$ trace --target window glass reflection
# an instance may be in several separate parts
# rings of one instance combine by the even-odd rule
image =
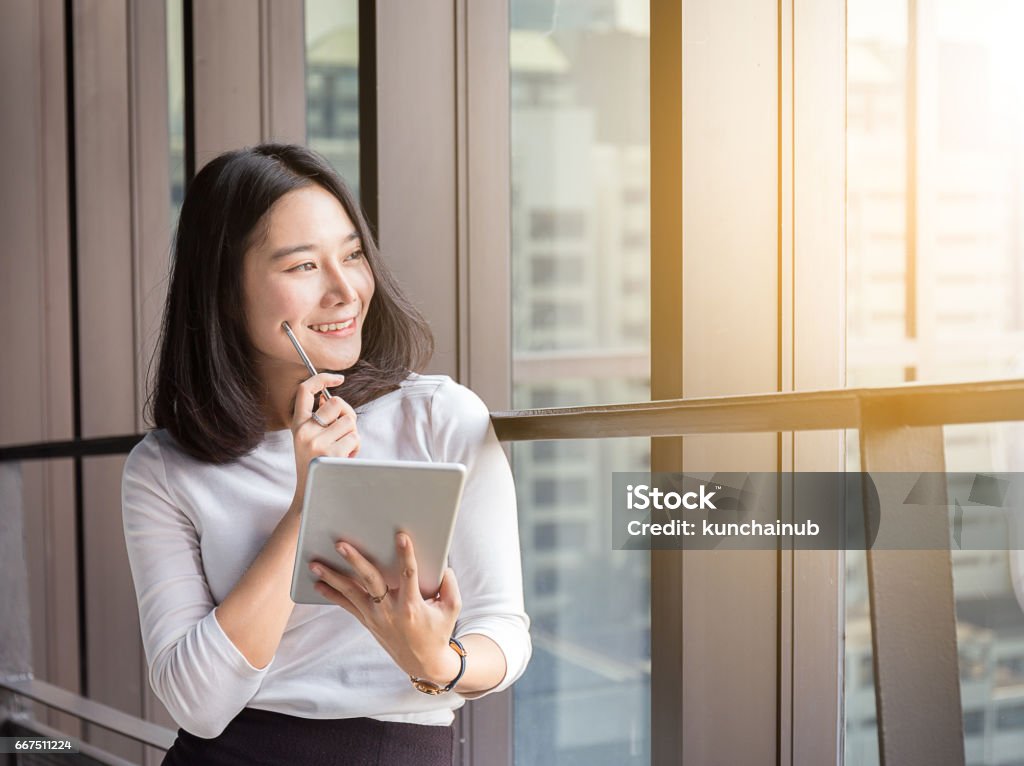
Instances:
[[[649,400],[649,35],[647,2],[592,0],[512,0],[510,52],[513,329],[513,407],[537,408]],[[649,470],[649,439],[515,443],[512,459],[518,490],[527,610],[531,616],[535,655],[527,672],[514,688],[514,762],[527,766],[573,763],[614,766],[650,763],[650,557],[646,551],[611,551],[608,498],[612,471]]]
[[[358,0],[305,0],[306,35],[307,144],[325,156],[342,176],[358,199],[360,190],[359,160]]]

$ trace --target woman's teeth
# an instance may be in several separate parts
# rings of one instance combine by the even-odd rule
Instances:
[[[336,323],[317,325],[310,326],[312,330],[319,332],[331,332],[347,328],[353,323],[354,319],[350,319],[342,323]]]

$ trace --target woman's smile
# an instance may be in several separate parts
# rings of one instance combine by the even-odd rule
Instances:
[[[358,316],[353,316],[346,319],[337,321],[307,326],[314,334],[330,338],[344,338],[349,337],[357,332],[359,328]]]

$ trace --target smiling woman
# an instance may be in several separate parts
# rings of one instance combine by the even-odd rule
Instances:
[[[284,427],[289,422],[297,371],[294,348],[281,330],[282,320],[295,328],[296,337],[316,368],[337,371],[352,369],[360,358],[362,330],[374,291],[374,277],[362,246],[360,236],[340,200],[320,186],[312,185],[288,192],[267,212],[262,241],[251,247],[245,258],[244,283],[246,325],[256,351],[260,376],[271,393],[279,393],[279,401],[270,401],[266,420],[274,427]]]
[[[192,457],[215,463],[227,462],[251,451],[267,432],[289,422],[294,385],[306,376],[280,326],[285,319],[294,327],[317,369],[346,374],[340,394],[354,408],[398,387],[410,370],[420,370],[433,353],[433,338],[423,317],[405,297],[380,256],[361,211],[344,182],[319,155],[301,146],[270,144],[223,154],[205,166],[190,185],[178,222],[174,268],[162,330],[152,418],[157,428],[166,428]],[[358,307],[357,333],[344,343],[317,334],[310,325],[347,319]],[[291,380],[287,395],[280,383]],[[372,296],[375,310],[367,311]]]
[[[172,277],[166,305],[152,413],[155,426],[127,457],[122,484],[123,521],[151,687],[181,728],[164,764],[408,763],[451,764],[453,712],[466,700],[505,689],[521,676],[532,652],[524,608],[515,495],[510,468],[480,397],[445,376],[420,373],[432,352],[431,331],[383,264],[361,212],[342,180],[319,155],[299,146],[265,145],[222,155],[203,168],[186,193],[178,228]],[[468,473],[440,592],[424,599],[418,586],[415,538],[396,533],[395,552],[404,572],[399,588],[385,587],[380,571],[348,541],[331,541],[351,566],[349,577],[323,562],[316,587],[335,606],[295,605],[289,597],[308,467],[318,456],[464,463]]]

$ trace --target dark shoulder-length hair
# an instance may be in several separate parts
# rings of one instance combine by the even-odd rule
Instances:
[[[157,352],[159,367],[148,399],[150,423],[167,430],[186,453],[204,462],[223,464],[249,453],[263,439],[266,428],[263,388],[256,368],[256,351],[250,340],[244,318],[243,259],[250,246],[265,233],[266,216],[272,205],[289,191],[316,184],[337,197],[356,228],[376,285],[362,331],[362,348],[359,360],[347,370],[330,370],[345,374],[344,385],[331,390],[355,407],[397,388],[410,372],[422,370],[433,354],[433,337],[426,320],[404,295],[379,254],[363,213],[345,183],[321,155],[298,145],[265,144],[219,155],[196,174],[183,200],[175,239],[172,270]]]

